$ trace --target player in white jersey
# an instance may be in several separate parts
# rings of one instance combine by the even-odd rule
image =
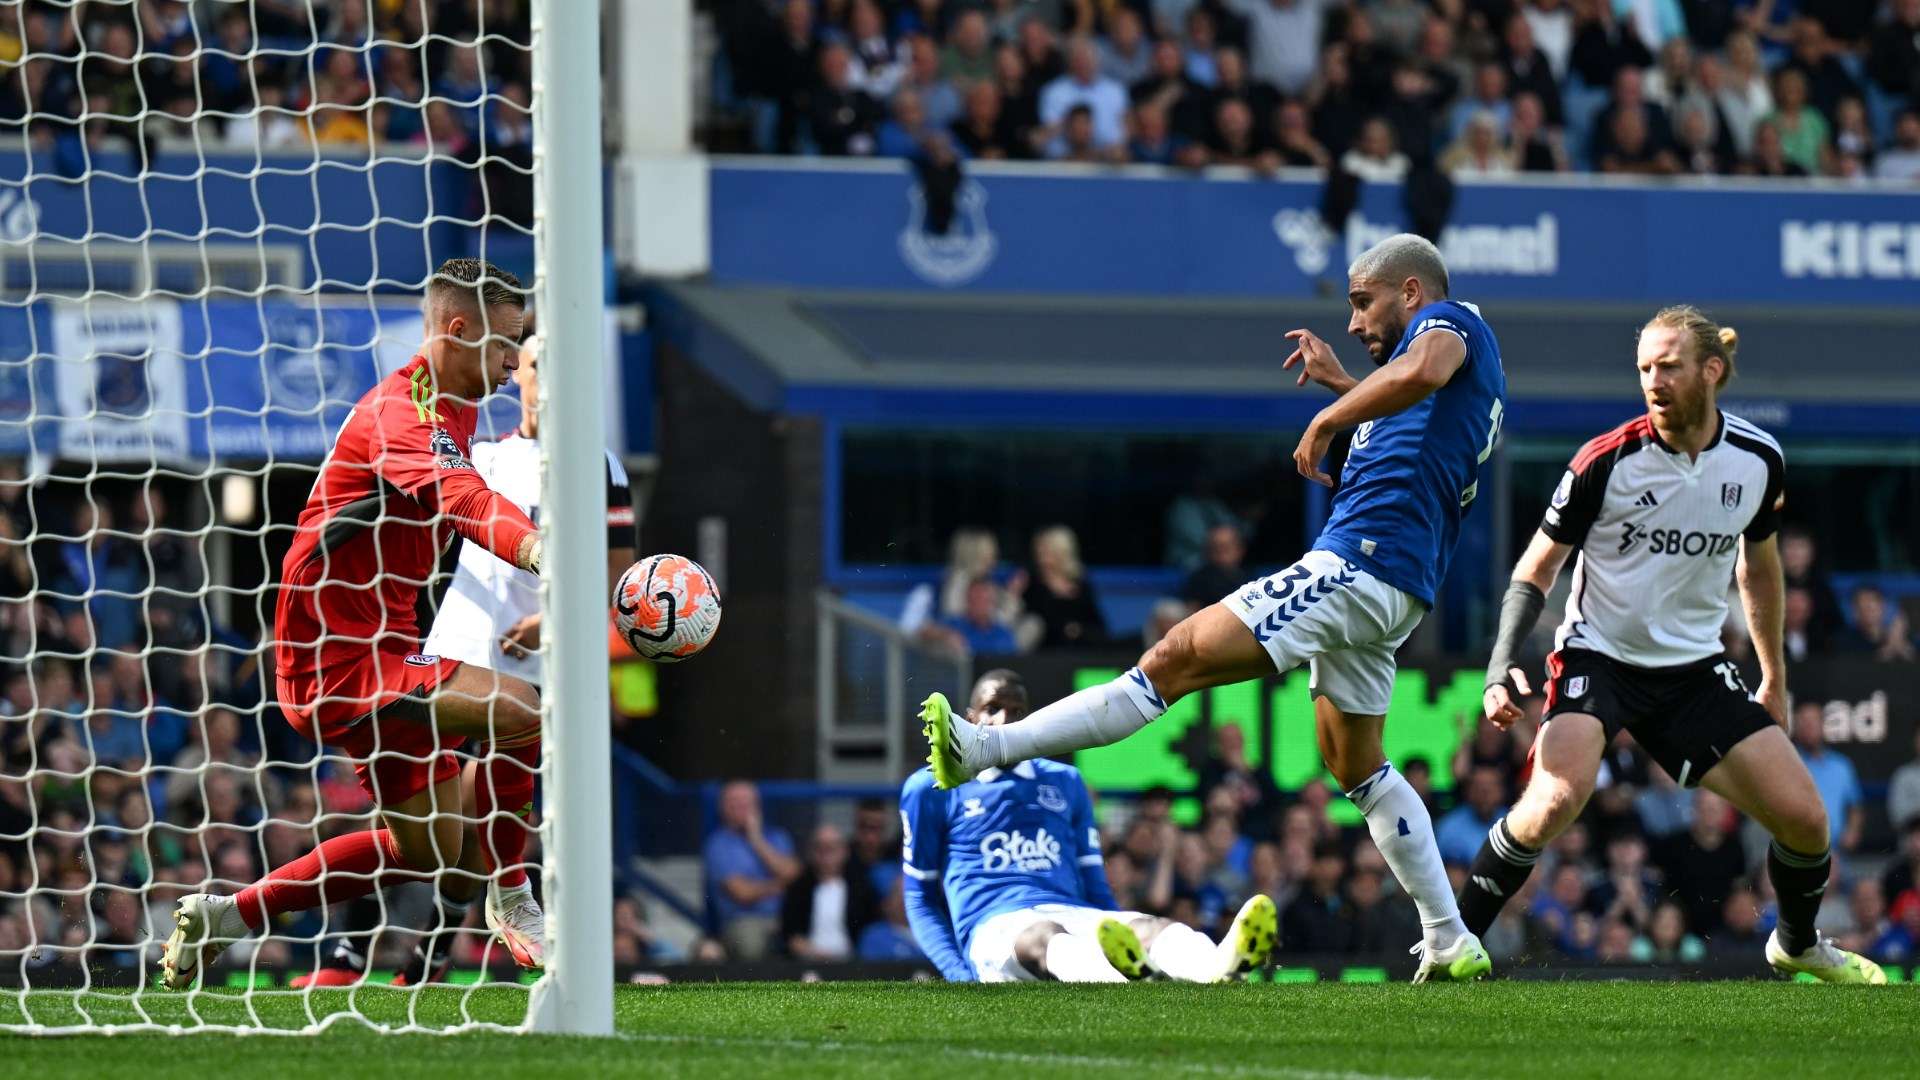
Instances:
[[[1767,867],[1778,898],[1779,923],[1765,948],[1769,963],[1785,974],[1807,973],[1829,982],[1883,983],[1882,969],[1819,933],[1814,923],[1831,870],[1827,815],[1812,779],[1785,733],[1787,689],[1783,642],[1784,583],[1776,536],[1783,504],[1784,460],[1777,442],[1753,424],[1717,409],[1716,394],[1733,375],[1737,335],[1684,305],[1659,311],[1640,333],[1636,360],[1647,413],[1583,446],[1557,488],[1539,531],[1519,560],[1503,604],[1483,702],[1489,720],[1504,729],[1522,715],[1515,699],[1530,688],[1515,658],[1566,558],[1578,549],[1572,591],[1548,666],[1546,720],[1534,745],[1529,783],[1510,813],[1492,827],[1462,890],[1459,909],[1469,929],[1482,935],[1529,876],[1543,848],[1575,821],[1588,800],[1607,744],[1624,728],[1681,786],[1703,786],[1725,798],[1773,834]],[[1736,579],[1762,674],[1758,692],[1750,694],[1720,645],[1729,577]]]
[[[462,542],[455,575],[440,603],[422,651],[542,686],[540,647],[541,612],[538,576],[501,562],[479,546]],[[542,466],[538,439],[540,338],[530,334],[520,346],[519,366],[512,376],[521,397],[522,419],[516,431],[503,440],[473,444],[470,460],[481,479],[538,523],[540,519]],[[522,965],[539,967],[544,958],[544,917],[523,871],[509,871],[512,880],[490,879],[484,913],[488,925]],[[608,590],[635,560],[636,526],[627,474],[615,455],[607,453]],[[318,985],[348,985],[361,979],[366,959],[352,947],[378,929],[382,911],[378,905],[359,905],[348,914],[353,931],[338,942],[322,969],[309,978]],[[410,985],[442,979],[452,958],[434,933],[425,934],[396,983]],[[438,925],[455,929],[466,919],[468,903],[438,895]],[[481,851],[478,830],[470,825],[466,851]],[[468,786],[485,781],[470,765],[465,779]]]

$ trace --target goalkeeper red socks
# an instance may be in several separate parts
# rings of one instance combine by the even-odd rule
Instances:
[[[496,742],[485,763],[484,774],[477,786],[476,797],[482,843],[488,870],[498,872],[494,880],[501,889],[518,889],[528,881],[523,859],[531,832],[532,799],[540,756],[540,744],[537,728],[528,741],[507,747]]]
[[[257,931],[273,916],[356,899],[399,881],[430,879],[433,875],[403,868],[394,851],[388,829],[354,832],[329,839],[305,855],[269,873],[267,877],[235,894],[238,909],[249,927]]]

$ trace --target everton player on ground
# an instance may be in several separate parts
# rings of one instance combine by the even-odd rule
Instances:
[[[936,787],[931,769],[922,768],[905,782],[901,795],[905,904],[916,941],[948,980],[993,982],[1044,979],[1073,982],[1120,982],[1157,972],[1185,981],[1217,982],[1264,965],[1278,932],[1274,902],[1262,894],[1247,899],[1220,944],[1182,924],[1137,912],[1118,911],[1106,877],[1090,797],[1076,768],[1038,759],[986,771],[950,792]],[[987,726],[1016,721],[1028,711],[1028,695],[1017,673],[1002,669],[981,676],[970,695],[969,721]]]
[[[542,542],[531,520],[477,476],[469,457],[479,399],[501,386],[516,367],[526,295],[513,275],[476,259],[452,259],[438,268],[426,291],[426,341],[419,356],[368,391],[345,421],[303,511],[283,569],[275,626],[278,699],[289,722],[302,734],[353,758],[358,778],[381,812],[380,828],[337,836],[230,897],[196,893],[182,899],[162,958],[167,986],[183,989],[232,940],[267,929],[280,914],[353,899],[400,881],[438,879],[442,896],[471,898],[492,873],[522,863],[539,745],[539,694],[523,680],[421,652],[415,602],[434,571],[439,553],[458,534],[522,569],[539,572]],[[473,806],[464,806],[459,766],[451,750],[469,737],[490,742],[492,751]],[[465,844],[463,812],[480,820],[481,845]]]
[[[1459,905],[1470,930],[1483,933],[1527,878],[1542,849],[1576,819],[1591,794],[1605,745],[1623,728],[1681,785],[1711,789],[1760,822],[1773,836],[1767,867],[1778,897],[1779,922],[1764,951],[1774,968],[1834,982],[1882,983],[1882,969],[1817,932],[1814,921],[1831,871],[1827,818],[1817,788],[1784,732],[1787,694],[1782,625],[1784,587],[1776,540],[1783,500],[1783,457],[1777,443],[1755,425],[1716,408],[1716,393],[1733,375],[1737,335],[1684,305],[1660,311],[1641,331],[1636,358],[1647,413],[1583,446],[1557,488],[1539,531],[1518,563],[1503,604],[1484,702],[1488,718],[1503,729],[1521,715],[1514,699],[1530,687],[1514,656],[1544,607],[1544,596],[1569,554],[1578,549],[1571,595],[1547,668],[1547,719],[1533,747],[1532,776],[1518,803],[1491,831],[1473,865]],[[1720,645],[1728,578],[1736,578],[1762,674],[1757,693],[1750,695]]]
[[[1351,449],[1328,523],[1312,550],[1290,569],[1239,589],[1178,625],[1123,676],[1040,709],[1023,722],[986,728],[952,716],[944,697],[930,696],[923,712],[934,774],[942,788],[960,785],[985,769],[1112,743],[1138,730],[1187,693],[1311,664],[1319,744],[1328,767],[1367,820],[1371,836],[1419,910],[1424,930],[1416,981],[1477,978],[1491,968],[1482,944],[1462,925],[1423,802],[1386,759],[1380,739],[1395,677],[1395,654],[1431,605],[1476,492],[1479,467],[1493,452],[1504,409],[1505,383],[1497,341],[1474,306],[1449,299],[1448,273],[1438,250],[1425,239],[1401,233],[1365,252],[1349,269],[1350,333],[1361,339],[1380,368],[1359,382],[1348,376],[1326,344],[1305,329],[1289,333],[1299,348],[1283,363],[1340,395],[1311,422],[1295,453],[1296,468],[1312,481],[1332,485],[1321,464],[1335,435],[1353,429]]]

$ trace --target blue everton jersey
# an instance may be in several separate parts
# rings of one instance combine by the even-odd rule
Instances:
[[[1428,305],[1415,315],[1389,361],[1399,358],[1424,333],[1451,333],[1465,342],[1466,360],[1447,384],[1404,412],[1361,424],[1355,431],[1328,523],[1314,546],[1333,552],[1432,607],[1438,586],[1445,576],[1458,539],[1460,525],[1476,495],[1480,467],[1491,454],[1502,424],[1506,387],[1497,340],[1474,305],[1450,300]]]
[[[992,915],[1047,903],[1092,906],[1082,883],[1081,866],[1101,866],[1099,837],[1085,783],[1075,767],[1043,759],[1022,762],[1006,770],[989,769],[972,781],[950,791],[936,789],[930,768],[922,768],[906,780],[901,793],[904,872],[918,881],[942,887],[956,938],[964,955],[976,926]]]

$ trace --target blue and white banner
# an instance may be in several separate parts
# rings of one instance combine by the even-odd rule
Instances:
[[[1345,265],[1374,241],[1407,225],[1400,187],[1368,185],[1342,234],[1331,235],[1319,224],[1320,183],[1310,181],[1206,178],[1156,170],[1096,173],[982,166],[963,183],[947,235],[926,233],[924,198],[906,167],[766,164],[734,158],[711,169],[712,279],[723,282],[865,289],[1228,297],[1310,297],[1343,285]],[[1642,184],[1541,182],[1509,185],[1460,184],[1442,243],[1459,295],[1490,299],[1646,302],[1675,301],[1908,306],[1920,300],[1920,193],[1742,184],[1707,187]]]
[[[239,300],[195,302],[45,301],[26,307],[0,306],[0,455],[178,465],[205,460],[314,462],[323,457],[351,407],[379,378],[406,364],[423,342],[425,325],[416,302],[371,303],[363,299],[322,304]],[[511,393],[487,397],[477,436],[502,436],[519,424],[520,402]],[[624,447],[620,364],[607,363],[608,443]],[[605,356],[617,356],[615,325],[609,315]]]

